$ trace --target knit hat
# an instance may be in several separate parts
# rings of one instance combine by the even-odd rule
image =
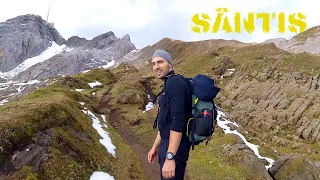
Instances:
[[[171,64],[172,64],[172,57],[171,55],[168,51],[160,49],[158,50],[156,50],[152,57],[152,58],[157,57],[161,57],[166,60]]]

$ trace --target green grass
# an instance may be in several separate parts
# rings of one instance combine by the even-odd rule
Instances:
[[[112,83],[116,82],[116,77],[110,70],[106,69],[93,69],[86,73],[82,73],[74,75],[73,78],[82,80],[88,83],[90,83],[96,81],[97,81],[103,84],[108,85]]]
[[[201,145],[195,149],[197,150],[190,152],[190,157],[188,163],[188,168],[187,170],[191,180],[198,179],[209,179],[216,176],[216,179],[221,179],[228,177],[236,179],[245,179],[248,177],[252,179],[258,179],[261,177],[255,174],[254,170],[246,167],[241,164],[241,158],[245,158],[246,154],[244,153],[239,153],[231,155],[225,155],[222,151],[223,145],[228,144],[232,144],[236,143],[237,139],[234,135],[224,135],[221,129],[217,128],[217,136],[213,137],[208,146]],[[157,107],[147,112],[143,113],[138,105],[132,105],[120,104],[112,103],[115,99],[114,95],[117,93],[111,93],[112,99],[111,101],[112,107],[120,109],[122,111],[121,116],[123,117],[123,121],[127,126],[131,127],[136,136],[142,144],[148,148],[151,148],[157,133],[157,130],[152,129],[152,127],[157,110]],[[137,83],[134,87],[140,87]],[[139,120],[139,123],[136,121]]]
[[[235,74],[240,73],[249,74],[256,70],[258,75],[268,69],[278,70],[278,73],[284,73],[301,72],[303,77],[307,76],[310,77],[320,73],[320,65],[318,57],[304,53],[298,54],[294,54],[278,49],[274,44],[258,44],[245,47],[236,47],[226,46],[211,50],[206,49],[204,53],[194,51],[203,47],[197,47],[192,50],[188,49],[190,46],[186,44],[184,49],[179,47],[173,50],[171,46],[165,48],[168,48],[175,53],[174,68],[175,72],[182,74],[188,77],[192,77],[198,74],[206,74],[213,78],[215,77],[215,69],[222,66],[221,60],[224,56],[228,56],[233,63],[231,67],[236,69]],[[223,144],[227,137],[221,135],[212,140],[210,146],[201,146],[195,151],[191,153],[188,168],[188,173],[192,180],[197,179],[212,179],[213,176],[217,179],[224,179],[228,177],[236,179],[256,179],[254,172],[242,166],[240,162],[221,153],[221,144]],[[260,146],[259,151],[260,155],[271,158],[275,160],[279,158],[278,153],[284,155],[292,153],[296,153],[305,154],[305,148],[309,148],[315,152],[317,152],[320,146],[315,143],[311,142],[300,148],[293,149],[292,146],[294,142],[293,140],[286,146],[280,146],[270,141],[263,142],[255,141],[251,142]],[[222,83],[216,79],[217,86],[222,87],[221,95],[227,97],[230,92],[226,92],[224,88],[232,78],[223,79]],[[145,125],[137,127],[138,131],[149,133],[150,129],[151,121]],[[145,76],[152,76],[152,70],[150,65],[141,70]],[[290,97],[297,98],[302,96],[301,91],[291,91]],[[289,127],[283,130],[283,137],[296,131]],[[317,153],[313,153],[306,156],[315,161],[319,161]],[[215,56],[210,55],[211,51],[219,52],[219,59]],[[159,91],[158,87],[154,85],[153,89],[154,93]],[[274,81],[273,76],[276,74],[272,74],[267,80]],[[155,135],[150,138],[153,143]],[[158,85],[161,84],[155,79]],[[274,149],[279,152],[274,153]],[[232,111],[231,108],[226,111]],[[232,161],[231,165],[227,163]],[[252,176],[248,178],[245,176]],[[252,79],[253,77],[248,78]]]
[[[212,138],[207,146],[202,142],[197,148],[196,146],[194,151],[191,150],[190,154],[187,168],[190,179],[194,180],[211,179],[217,179],[217,180],[229,178],[236,179],[262,179],[262,177],[253,170],[247,167],[242,164],[242,160],[246,158],[246,153],[241,152],[237,152],[232,154],[227,154],[223,152],[223,147],[226,145],[231,145],[236,144],[237,140],[236,136],[229,134],[224,135],[221,129],[217,128],[217,132]]]
[[[116,148],[117,158],[113,158],[99,142],[99,134],[92,128],[91,119],[80,111],[83,107],[78,102],[85,102],[89,109],[98,112],[101,98],[111,86],[109,107],[105,107],[106,113],[110,112],[111,108],[120,109],[123,123],[131,127],[136,136],[143,145],[150,148],[156,136],[157,130],[152,129],[153,122],[156,115],[156,107],[152,110],[142,114],[146,102],[147,92],[143,84],[144,80],[142,77],[152,78],[152,93],[157,93],[162,82],[154,78],[150,65],[140,71],[124,63],[111,70],[95,69],[87,73],[61,79],[51,86],[39,89],[25,96],[21,101],[7,103],[0,107],[0,145],[6,150],[0,153],[0,162],[2,163],[10,160],[13,151],[34,142],[36,133],[52,127],[54,131],[53,145],[49,148],[50,158],[48,167],[45,173],[36,174],[26,167],[17,173],[24,177],[50,179],[57,178],[62,175],[67,179],[88,178],[93,171],[100,170],[108,172],[117,179],[146,179],[138,158],[117,132],[110,125],[108,131]],[[206,74],[213,78],[216,74],[216,69],[222,67],[221,59],[225,56],[229,56],[233,63],[230,67],[235,68],[236,72],[250,73],[256,70],[258,74],[269,68],[273,67],[282,73],[301,72],[303,76],[311,76],[320,72],[320,67],[318,57],[305,54],[294,55],[276,48],[273,44],[255,45],[238,48],[227,46],[209,50],[203,47],[190,46],[178,41],[171,41],[168,48],[177,58],[174,63],[179,62],[174,67],[175,71],[188,77],[192,77],[198,74]],[[227,144],[233,144],[237,141],[234,135],[224,135],[221,129],[217,128],[217,133],[211,140],[208,146],[200,145],[190,155],[187,168],[191,180],[204,179],[224,179],[228,177],[235,179],[260,179],[259,175],[251,169],[241,163],[246,154],[238,153],[231,155],[223,153],[223,146]],[[280,154],[304,153],[306,147],[316,151],[320,148],[316,143],[310,143],[303,147],[294,149],[291,148],[293,142],[279,148],[275,143],[269,142],[265,145],[257,141],[253,142],[260,145],[259,151],[262,156],[270,157],[276,160],[277,156],[270,147],[275,148]],[[221,85],[217,79],[217,86],[222,87],[221,94],[227,97],[229,92],[222,90],[232,77],[223,80]],[[90,89],[88,83],[96,81],[103,82],[103,86]],[[86,133],[90,140],[82,139],[75,135],[73,131]],[[314,153],[307,156],[313,160],[320,161],[319,156]],[[295,98],[300,97],[302,93],[297,91],[289,95]],[[210,55],[211,50],[219,53],[219,58]],[[293,129],[284,129],[283,137]],[[81,92],[70,91],[76,89],[87,89]],[[91,96],[92,92],[97,92],[97,96]],[[71,150],[75,156],[67,155]],[[287,170],[286,175],[290,174],[291,170]],[[119,103],[121,99],[126,101]]]
[[[24,97],[20,101],[7,103],[3,106],[0,106],[0,146],[4,149],[0,153],[0,160],[1,164],[10,161],[14,151],[23,149],[29,144],[36,143],[36,134],[40,131],[44,132],[46,129],[53,128],[52,144],[47,150],[49,157],[47,165],[44,172],[38,174],[34,172],[27,167],[16,172],[15,176],[21,179],[59,179],[63,177],[65,179],[89,179],[90,175],[95,171],[104,171],[118,179],[145,179],[145,175],[140,162],[136,155],[124,141],[118,133],[109,125],[107,130],[116,148],[116,159],[111,155],[99,141],[100,137],[96,130],[92,126],[92,119],[80,111],[84,108],[78,102],[85,102],[87,108],[93,112],[91,105],[97,104],[96,99],[91,99],[87,92],[82,93],[71,91],[74,88],[81,88],[78,84],[84,84],[97,80],[107,85],[114,81],[113,76],[109,71],[98,70],[90,73],[93,76],[90,76],[62,79],[52,85],[38,89]],[[85,139],[78,134],[86,134]],[[104,86],[100,90],[106,90]],[[96,114],[97,118],[100,115]],[[101,95],[99,91],[98,95]]]
[[[285,166],[283,171],[280,173],[276,175],[277,179],[286,179],[291,177],[296,174],[298,174],[304,171],[305,169],[305,163],[303,159],[303,157],[298,157],[300,158],[296,158],[292,159],[289,165],[290,166]]]
[[[302,75],[310,76],[315,75],[320,73],[320,67],[319,58],[315,56],[313,56],[307,53],[299,53],[301,54],[291,55],[285,58],[280,66],[279,65],[279,70],[285,72],[301,72]]]

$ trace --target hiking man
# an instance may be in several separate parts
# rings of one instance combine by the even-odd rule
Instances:
[[[161,179],[166,179],[183,180],[190,149],[190,143],[186,134],[187,123],[192,114],[192,108],[191,104],[192,100],[192,93],[183,79],[177,76],[171,77],[167,82],[168,76],[174,74],[171,55],[168,51],[159,49],[153,55],[152,60],[153,70],[157,78],[162,80],[164,83],[162,90],[159,96],[159,109],[155,125],[158,125],[158,133],[153,145],[148,154],[148,161],[153,164],[158,153],[161,175]]]

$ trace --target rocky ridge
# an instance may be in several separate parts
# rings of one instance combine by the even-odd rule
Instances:
[[[1,40],[0,49],[0,100],[12,100],[20,94],[26,94],[34,87],[38,87],[33,83],[26,82],[39,81],[43,83],[51,77],[67,76],[83,72],[95,68],[109,68],[119,64],[118,60],[136,49],[134,44],[132,43],[128,34],[121,38],[117,38],[112,31],[100,35],[90,40],[76,36],[70,37],[67,41],[63,39],[57,30],[39,16],[33,15],[24,15],[10,19],[5,22],[0,24],[0,36]],[[34,63],[36,61],[40,61],[29,68],[24,68],[24,64],[28,64],[30,60]],[[25,83],[22,87],[17,86],[21,81]],[[37,60],[38,57],[42,58],[41,61]],[[46,56],[48,59],[42,59]]]
[[[208,40],[193,42],[186,42],[178,40],[173,40],[169,38],[163,38],[158,42],[150,46],[147,46],[137,51],[132,52],[130,56],[126,56],[120,59],[119,62],[126,62],[134,66],[139,69],[146,67],[151,63],[151,58],[155,50],[160,49],[165,49],[172,53],[173,57],[177,59],[183,59],[184,57],[191,56],[195,54],[205,54],[209,53],[213,49],[223,46],[243,47],[244,46],[250,45],[250,43],[243,43],[238,41],[232,40],[226,40],[220,39],[212,40]]]
[[[296,35],[290,39],[289,40],[281,38],[275,39],[271,39],[264,42],[265,43],[273,43],[279,48],[289,52],[296,53],[305,53],[303,52],[309,53],[315,55],[320,55],[320,27],[316,26]]]
[[[311,78],[305,77],[298,72],[295,72],[288,74],[277,73],[276,69],[268,74],[275,80],[266,80],[261,73],[253,72],[251,74],[239,73],[235,74],[234,77],[229,84],[225,87],[229,94],[222,104],[222,108],[230,109],[230,117],[243,125],[251,128],[254,130],[258,130],[266,133],[263,137],[273,137],[281,133],[282,129],[291,129],[292,135],[288,138],[301,139],[319,143],[320,141],[320,126],[319,122],[320,114],[320,90],[319,86],[320,82],[319,74],[318,74]]]
[[[59,45],[63,45],[65,43],[65,39],[61,36],[57,30],[51,26],[39,16],[33,15],[22,15],[8,20],[4,22],[0,23],[0,71],[5,72],[9,71],[13,69],[27,59],[39,55],[46,49],[51,46],[51,43],[54,42]]]

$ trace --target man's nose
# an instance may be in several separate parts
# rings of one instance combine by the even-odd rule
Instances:
[[[154,66],[154,69],[158,69],[159,67],[160,66],[156,63]]]

